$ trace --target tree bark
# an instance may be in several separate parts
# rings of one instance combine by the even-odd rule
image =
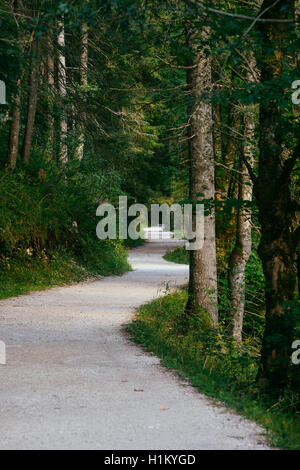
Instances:
[[[30,158],[30,154],[34,127],[35,116],[36,112],[38,95],[39,77],[39,67],[40,63],[39,52],[39,44],[38,39],[35,39],[33,48],[33,52],[30,75],[29,82],[29,89],[27,111],[27,115],[25,131],[21,155],[23,162],[28,163]]]
[[[197,66],[189,70],[188,77],[191,99],[189,116],[190,128],[189,150],[190,170],[190,199],[195,203],[202,198],[197,195],[202,192],[204,199],[215,198],[215,179],[214,160],[212,106],[208,99],[203,97],[203,93],[210,93],[212,89],[212,79],[211,58],[198,49],[199,43],[199,32],[191,29],[187,34],[188,44],[194,55],[194,64]],[[215,212],[213,208],[209,215],[205,216],[204,231],[204,244],[202,250],[190,250],[190,264],[189,295],[186,310],[187,315],[196,314],[202,309],[208,312],[212,328],[218,325],[217,288],[216,247],[215,226]],[[202,35],[207,37],[208,33],[205,29]]]
[[[300,299],[300,247],[298,247],[297,252],[297,258],[296,262],[297,270],[297,277],[298,291],[298,295]]]
[[[15,169],[18,154],[19,138],[20,129],[21,107],[21,81],[22,73],[21,77],[17,79],[17,87],[16,94],[13,100],[14,104],[12,115],[9,137],[8,150],[8,163],[9,167],[13,170]],[[22,0],[15,0],[13,8],[15,13],[20,13],[22,10]],[[18,29],[18,38],[20,35],[18,22],[18,18],[16,21]]]
[[[80,69],[81,85],[86,86],[88,82],[88,73],[87,75],[88,67],[88,27],[87,23],[82,23],[81,32],[82,36],[81,37],[81,48]],[[79,137],[79,144],[77,150],[77,156],[80,161],[83,158],[84,152],[84,144],[85,134],[83,128],[86,122],[86,114],[84,111],[82,114],[81,131]]]
[[[237,344],[242,344],[242,333],[244,313],[245,295],[245,268],[251,253],[252,242],[251,231],[251,216],[248,209],[244,208],[239,208],[237,214],[236,238],[235,245],[230,256],[229,267],[229,278],[230,298],[232,313],[232,335]],[[244,163],[240,160],[239,172],[239,183],[238,199],[241,201],[252,201],[252,185],[246,171]]]
[[[259,254],[262,261],[266,284],[266,321],[258,379],[274,391],[283,389],[287,382],[288,367],[290,362],[291,348],[294,328],[291,313],[287,303],[293,301],[296,284],[295,256],[296,246],[291,228],[294,216],[290,188],[290,181],[294,158],[290,157],[287,164],[282,137],[284,133],[283,126],[283,112],[280,106],[281,96],[261,102],[259,119],[260,129],[259,151],[260,150],[258,177],[254,187],[257,200],[262,233],[259,249]],[[285,49],[289,41],[289,33],[292,28],[290,24],[278,23],[261,23],[260,28],[262,36],[261,73],[262,84],[269,84],[277,80],[284,71]],[[273,0],[264,0],[262,7],[262,11],[273,5],[263,17],[290,19],[294,18],[294,0],[280,0],[275,6]]]
[[[228,135],[226,139],[226,162],[227,166],[231,167],[233,171],[231,171],[227,191],[227,197],[232,198],[237,197],[238,193],[238,175],[235,170],[236,170],[239,162],[238,157],[239,138],[241,138],[236,134],[241,132],[241,114],[236,106],[232,105],[229,110],[228,115]]]
[[[233,338],[237,344],[242,344],[242,335],[244,314],[245,298],[245,270],[247,262],[250,256],[252,247],[251,224],[251,216],[249,208],[242,207],[237,211],[236,226],[236,239],[234,247],[230,257],[229,268],[229,278],[230,298],[233,318],[232,319],[232,334]],[[254,162],[252,148],[255,135],[255,106],[250,106],[245,109],[244,120],[244,143],[240,157],[238,185],[238,199],[243,202],[252,201],[253,185],[245,164],[243,160],[245,158],[252,167]],[[249,83],[254,81],[253,73],[247,73],[247,80]],[[255,68],[255,61],[253,56],[251,62],[252,68]]]
[[[64,105],[64,99],[67,93],[66,86],[66,70],[65,47],[65,42],[64,23],[62,20],[59,24],[60,29],[58,37],[58,88],[61,99],[62,104],[62,108],[60,122],[60,159],[64,164],[68,158],[67,151],[67,147],[66,140],[68,128],[65,112]]]
[[[14,106],[13,110],[11,123],[9,136],[8,151],[8,162],[9,166],[13,171],[15,168],[18,154],[19,136],[20,131],[21,101],[20,78],[17,83],[17,91],[13,101],[14,101]]]
[[[52,31],[48,32],[47,44],[48,42],[47,61],[47,79],[49,98],[48,104],[49,108],[48,115],[48,131],[47,148],[50,156],[54,147],[55,136],[54,129],[53,104],[54,95],[55,75],[54,48],[53,43]]]

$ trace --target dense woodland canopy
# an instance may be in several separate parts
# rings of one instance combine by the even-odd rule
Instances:
[[[291,364],[292,342],[300,338],[299,295],[300,250],[299,246],[300,174],[299,103],[293,101],[293,82],[300,80],[299,57],[299,2],[294,0],[232,1],[81,0],[65,1],[2,0],[0,4],[0,79],[6,84],[6,104],[0,104],[0,190],[1,206],[0,246],[1,280],[5,297],[14,291],[7,282],[13,278],[22,285],[31,271],[40,274],[39,265],[52,274],[63,267],[62,279],[94,274],[120,273],[127,269],[126,248],[121,240],[97,241],[95,211],[100,202],[118,203],[118,195],[127,195],[130,201],[139,203],[199,201],[205,204],[205,248],[190,252],[190,276],[188,300],[183,314],[181,334],[191,325],[204,331],[213,355],[255,359],[255,381],[261,390],[277,397],[289,394],[294,408],[299,409],[300,365]]]

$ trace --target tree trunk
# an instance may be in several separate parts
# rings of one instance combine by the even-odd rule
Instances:
[[[11,169],[14,170],[16,166],[16,162],[18,154],[19,136],[20,128],[21,108],[21,77],[17,81],[17,87],[16,94],[13,100],[14,104],[12,115],[9,137],[8,150],[8,164]],[[14,0],[14,13],[20,13],[22,9],[22,0]],[[18,38],[20,34],[17,18],[16,22],[18,29]]]
[[[278,85],[276,98],[262,101],[260,108],[259,172],[257,181],[254,188],[257,199],[262,234],[259,249],[259,254],[262,261],[266,284],[266,323],[262,348],[261,362],[258,377],[270,390],[280,390],[286,385],[291,353],[291,345],[293,338],[293,323],[290,310],[287,303],[293,301],[296,284],[295,256],[296,246],[291,228],[294,215],[292,207],[290,188],[290,178],[296,154],[287,161],[282,140],[284,134],[283,123],[283,112],[280,106],[281,98]],[[277,23],[261,23],[260,28],[262,36],[261,78],[262,84],[267,83],[268,88],[284,72],[285,50],[289,40],[289,33],[292,29],[291,24]],[[287,19],[294,18],[294,0],[281,0],[274,6],[272,0],[264,0],[262,7],[262,11],[273,5],[263,17]]]
[[[47,64],[47,80],[49,97],[49,101],[48,106],[49,104],[48,119],[48,131],[47,148],[50,156],[54,147],[55,136],[54,129],[53,104],[54,95],[55,73],[54,50],[53,44],[52,31],[48,32],[48,38],[47,43],[48,41]]]
[[[26,163],[29,162],[32,140],[37,103],[38,92],[39,78],[39,66],[40,62],[39,53],[39,44],[37,39],[35,39],[33,48],[31,68],[29,82],[29,89],[27,111],[27,117],[24,137],[21,155],[22,160]]]
[[[60,31],[58,37],[58,86],[60,97],[61,97],[62,107],[60,122],[60,159],[64,164],[67,160],[67,147],[66,140],[68,128],[65,112],[64,105],[64,99],[66,96],[66,70],[65,47],[65,40],[64,25],[63,21],[59,23]]]
[[[87,74],[88,66],[88,27],[87,23],[83,23],[81,30],[82,35],[81,42],[82,40],[81,47],[80,71],[81,83],[82,86],[86,86],[88,82]],[[82,114],[81,131],[79,137],[79,144],[77,150],[77,155],[79,160],[83,159],[84,149],[84,141],[85,137],[83,128],[86,122],[86,114],[84,111]]]
[[[296,262],[297,270],[297,275],[298,291],[298,295],[300,299],[300,248],[298,245],[297,254],[297,258]]]
[[[20,78],[17,83],[17,91],[13,101],[14,101],[14,106],[11,123],[9,136],[8,153],[8,161],[9,167],[13,170],[15,169],[18,152],[19,138],[20,126],[21,108],[20,110],[21,103],[21,99]]]
[[[240,136],[238,135],[241,131],[241,114],[236,106],[232,105],[228,112],[228,126],[227,133],[230,135],[227,135],[226,140],[225,152],[226,158],[226,165],[232,168],[230,175],[227,191],[227,197],[232,198],[237,197],[238,191],[238,175],[235,170],[237,169],[238,163],[238,149]]]
[[[236,242],[230,257],[229,268],[229,278],[230,298],[233,317],[232,322],[232,334],[233,338],[237,344],[242,344],[242,334],[244,313],[245,295],[245,270],[247,262],[250,256],[252,247],[251,224],[251,215],[249,209],[242,207],[237,211]],[[254,162],[252,148],[255,135],[255,107],[249,107],[245,109],[244,120],[244,144],[242,150],[243,154],[240,157],[238,187],[238,199],[243,202],[252,201],[253,185],[245,164],[242,158],[245,158],[252,167]],[[247,79],[249,83],[254,81],[253,73],[247,73]],[[255,68],[255,61],[253,56],[250,64]]]
[[[190,69],[188,75],[191,100],[189,118],[190,125],[189,130],[190,134],[189,145],[190,173],[190,198],[194,203],[202,198],[197,195],[202,192],[204,199],[215,198],[215,181],[213,135],[212,106],[206,96],[205,100],[202,94],[211,92],[212,84],[211,58],[198,49],[199,32],[194,30],[188,32],[188,44],[194,55],[194,63],[196,67]],[[208,312],[210,318],[211,326],[216,327],[218,322],[217,291],[216,247],[215,226],[215,212],[213,208],[209,215],[205,216],[204,231],[204,244],[202,250],[190,250],[190,265],[189,294],[186,312],[189,315],[198,313],[200,308]],[[203,31],[203,35],[207,36],[207,31]]]
[[[233,318],[232,319],[232,336],[239,345],[242,341],[242,333],[244,313],[245,293],[245,268],[251,252],[252,243],[251,230],[251,216],[248,209],[244,208],[240,208],[237,213],[236,241],[230,257],[229,266],[229,277],[230,299]],[[241,201],[252,201],[252,185],[246,171],[245,164],[241,161],[239,166],[241,174],[239,174],[239,184],[238,199]]]

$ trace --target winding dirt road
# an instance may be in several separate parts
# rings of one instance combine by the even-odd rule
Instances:
[[[120,277],[113,276],[100,280],[34,293],[0,301],[0,340],[5,341],[7,349],[7,365],[0,365],[0,449],[165,449],[262,449],[267,447],[261,434],[262,430],[252,423],[218,405],[214,405],[175,373],[161,367],[157,358],[144,352],[127,338],[121,328],[132,319],[136,307],[163,293],[166,284],[179,285],[187,281],[188,267],[164,261],[161,256],[170,245],[174,247],[175,241],[153,242],[131,251],[130,260],[134,270]]]

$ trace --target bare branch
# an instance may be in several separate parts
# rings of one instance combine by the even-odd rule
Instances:
[[[265,11],[261,13],[258,17],[253,17],[245,15],[235,13],[227,12],[213,8],[207,7],[203,5],[202,4],[192,0],[186,0],[187,2],[197,7],[206,12],[209,12],[224,16],[240,19],[246,20],[250,20],[254,23],[251,25],[251,29],[252,28],[256,22],[267,23],[294,23],[294,19],[288,20],[290,19],[275,19],[269,18],[263,19],[259,17],[266,12]],[[274,6],[274,5],[270,6],[266,11],[270,8]],[[275,5],[277,2],[276,0]]]

